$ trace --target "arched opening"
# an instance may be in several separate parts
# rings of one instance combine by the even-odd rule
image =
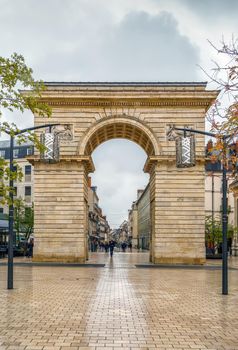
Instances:
[[[150,176],[142,172],[144,164],[148,158],[158,153],[158,147],[154,135],[141,124],[137,123],[133,124],[121,121],[113,120],[99,123],[89,131],[89,134],[85,136],[80,148],[81,154],[92,157],[96,170],[95,174],[89,174],[90,177],[88,193],[89,222],[88,225],[88,241],[89,259],[96,256],[96,251],[105,252],[105,245],[111,240],[116,241],[116,250],[123,253],[123,244],[126,243],[126,251],[131,252],[131,247],[133,252],[140,253],[138,258],[145,262],[149,260],[149,253],[151,249],[152,222],[151,221],[153,217],[150,192]],[[100,229],[100,224],[95,222],[100,222],[100,214],[104,219],[105,217],[109,227],[107,232]],[[126,255],[126,259],[130,258]]]

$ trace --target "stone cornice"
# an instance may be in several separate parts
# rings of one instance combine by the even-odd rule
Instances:
[[[78,98],[80,99],[72,98],[51,98],[47,99],[42,97],[42,101],[53,107],[63,106],[74,107],[86,107],[90,108],[94,107],[111,108],[117,108],[130,107],[130,108],[145,107],[200,107],[208,109],[215,98],[160,98],[154,99],[146,98],[130,99],[132,98],[122,99],[116,99],[114,98],[110,99],[100,98],[90,99]]]
[[[57,87],[57,88],[61,87],[81,88],[79,89],[85,88],[89,88],[93,89],[98,88],[102,89],[109,88],[148,88],[156,88],[167,87],[165,88],[172,87],[184,87],[188,88],[189,87],[196,88],[200,87],[204,89],[207,85],[207,81],[193,82],[189,81],[179,82],[174,81],[174,82],[168,81],[170,82],[161,81],[163,82],[157,81],[140,81],[136,82],[130,81],[104,81],[106,82],[100,81],[73,81],[69,82],[61,81],[63,82],[57,81],[44,81],[44,85],[51,88]]]
[[[95,171],[95,168],[91,156],[60,156],[60,158],[59,162],[54,162],[45,161],[40,158],[40,156],[31,156],[26,158],[32,165],[35,165],[35,163],[40,163],[38,162],[44,163],[55,164],[64,162],[73,163],[71,162],[78,163],[83,163],[85,166],[85,168],[89,174]]]
[[[52,86],[46,86],[46,90],[42,92],[41,101],[46,103],[53,107],[63,106],[93,108],[91,107],[114,108],[121,108],[125,107],[129,108],[144,107],[198,107],[208,109],[210,105],[214,102],[220,92],[216,90],[205,90],[205,86],[204,84],[196,86],[196,84],[187,85],[189,86],[172,84],[168,86],[162,85],[153,85],[143,86],[131,85],[123,86],[119,85],[96,86],[92,85],[88,86],[74,86],[60,85],[55,84]],[[27,95],[32,92],[27,91],[22,91],[22,94]]]
[[[152,156],[148,157],[146,161],[144,166],[143,171],[147,173],[151,173],[152,170],[153,172],[154,167],[161,164],[176,165],[176,158],[175,156],[167,155],[162,155],[158,156]],[[200,164],[203,163],[205,164],[205,158],[201,156],[196,156],[196,162]]]

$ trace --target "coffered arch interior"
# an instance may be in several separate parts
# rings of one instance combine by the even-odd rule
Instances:
[[[152,156],[158,154],[158,147],[157,142],[152,133],[144,127],[134,123],[125,122],[121,121],[113,121],[115,122],[105,123],[96,127],[89,133],[85,139],[81,149],[82,154],[87,155],[91,155],[96,148],[102,143],[112,139],[119,138],[126,139],[134,142],[141,146],[147,154],[148,156]]]

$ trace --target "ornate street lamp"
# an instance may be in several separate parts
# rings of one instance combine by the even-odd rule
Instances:
[[[185,136],[178,136],[176,139],[176,166],[179,168],[193,167],[196,163],[195,150],[195,139],[194,135],[188,135],[190,136],[183,135]]]
[[[43,150],[41,152],[40,156],[42,160],[51,162],[55,162],[59,161],[59,155],[60,157],[59,148],[59,135],[56,133],[48,132],[44,132],[46,133],[42,133],[40,137],[40,141],[43,146]]]

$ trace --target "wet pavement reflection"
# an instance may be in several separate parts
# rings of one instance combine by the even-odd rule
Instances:
[[[238,269],[229,270],[230,295],[221,296],[221,271],[217,269],[174,269],[136,268],[135,265],[148,263],[148,253],[132,253],[115,253],[112,259],[104,253],[95,253],[90,256],[90,262],[106,263],[105,267],[61,267],[15,266],[15,289],[11,291],[6,290],[6,266],[0,266],[1,277],[0,282],[0,349],[55,350],[98,349],[184,349],[238,349]],[[238,265],[234,257],[233,266]]]

